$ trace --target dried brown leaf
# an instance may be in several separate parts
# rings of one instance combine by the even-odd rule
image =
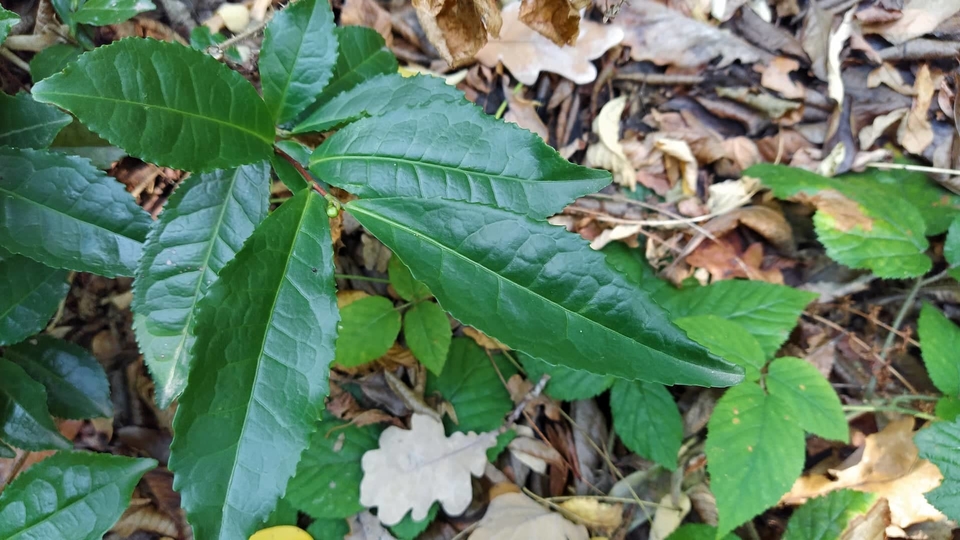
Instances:
[[[755,67],[762,70],[761,84],[767,88],[776,91],[785,98],[790,99],[803,99],[806,94],[806,88],[801,84],[791,79],[790,73],[798,70],[800,66],[799,62],[791,58],[783,57],[777,57],[767,64],[757,64]]]
[[[375,0],[345,0],[342,7],[340,18],[341,24],[345,26],[350,25],[365,26],[376,30],[384,39],[388,47],[393,43],[391,15]]]
[[[462,329],[464,334],[472,339],[484,349],[493,350],[510,350],[509,347],[495,339],[484,334],[478,330],[472,327],[465,327]]]
[[[179,537],[180,533],[177,522],[165,513],[159,511],[151,506],[144,506],[136,507],[131,506],[124,513],[116,524],[110,530],[123,537],[131,536],[138,531],[142,531],[173,538]]]
[[[871,125],[867,126],[860,130],[859,135],[860,148],[865,150],[871,148],[878,139],[892,126],[898,123],[906,116],[909,111],[907,108],[901,108],[884,115],[877,116]]]
[[[728,98],[748,106],[765,114],[771,119],[780,123],[789,125],[798,122],[802,116],[803,104],[797,102],[781,99],[764,92],[753,93],[750,88],[742,87],[736,88],[718,87],[716,91],[718,96]]]
[[[564,466],[565,464],[563,458],[557,450],[542,441],[529,437],[516,437],[508,444],[508,448],[515,457],[533,470],[541,474],[546,473],[547,465]]]
[[[610,25],[604,25],[582,20],[575,46],[560,47],[521,22],[519,18],[520,4],[515,2],[505,7],[502,12],[503,24],[499,38],[492,39],[476,53],[476,59],[488,67],[495,67],[500,61],[518,81],[529,86],[535,84],[540,73],[544,71],[556,73],[578,84],[587,84],[596,80],[597,72],[592,62],[623,40],[624,34],[620,28]]]
[[[585,166],[598,167],[610,170],[616,183],[629,187],[631,191],[635,190],[637,181],[636,171],[626,155],[620,141],[620,127],[621,117],[626,105],[626,95],[608,101],[594,120],[592,127],[600,140],[588,147],[585,159]]]
[[[898,142],[908,151],[915,154],[921,154],[934,141],[934,136],[932,124],[928,119],[928,113],[938,81],[934,80],[928,65],[923,64],[918,71],[914,85],[915,96],[913,104],[909,112],[900,123],[897,134]]]
[[[455,67],[469,63],[477,52],[481,50],[487,42],[487,35],[498,36],[501,30],[502,22],[498,5],[494,0],[413,0],[413,5],[420,23],[429,41],[434,45],[441,56],[450,66]]]
[[[574,6],[567,0],[523,0],[520,7],[519,18],[522,22],[559,46],[567,45],[572,46],[576,44],[579,31],[580,19],[579,8]]]
[[[675,504],[673,495],[668,493],[662,497],[655,512],[650,534],[649,540],[666,540],[681,524],[683,520],[690,512],[692,506],[690,498],[685,493],[680,493]]]
[[[595,497],[575,497],[562,502],[558,505],[564,509],[573,520],[586,526],[596,532],[610,534],[621,526],[623,519],[623,505],[601,502]]]
[[[901,17],[891,23],[872,25],[866,25],[863,29],[864,34],[878,34],[894,44],[900,44],[929,33],[960,10],[960,0],[905,0],[901,13]]]
[[[885,62],[870,72],[867,79],[867,86],[870,88],[875,88],[882,84],[884,84],[902,95],[912,96],[916,94],[915,90],[911,86],[906,84],[900,71],[891,63]]]
[[[508,540],[518,538],[529,540],[589,540],[586,527],[572,523],[559,514],[550,512],[525,495],[517,493],[506,493],[492,500],[484,516],[480,521],[476,530],[469,536],[467,540]]]
[[[858,226],[865,231],[872,230],[874,220],[866,215],[858,203],[835,190],[828,189],[819,191],[815,196],[808,196],[804,194],[800,194],[794,198],[802,202],[807,202],[816,206],[818,210],[830,216],[834,221],[834,225],[839,231],[847,232]]]

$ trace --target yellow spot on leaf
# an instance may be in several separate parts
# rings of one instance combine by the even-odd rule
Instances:
[[[736,425],[740,423],[740,422],[739,418],[734,418],[732,421],[733,424]]]
[[[307,532],[297,527],[284,525],[273,527],[261,530],[252,535],[249,540],[314,540]]]

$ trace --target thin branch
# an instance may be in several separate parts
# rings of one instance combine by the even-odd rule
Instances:
[[[17,67],[29,74],[31,71],[29,64],[20,58],[10,50],[5,47],[0,47],[0,56],[3,56],[5,58]]]
[[[960,170],[925,166],[906,164],[892,163],[876,162],[866,163],[866,167],[881,169],[887,169],[904,170],[937,174],[960,175]]]
[[[313,189],[326,198],[330,199],[330,196],[327,191],[317,184],[307,170],[294,158],[278,147],[274,147],[275,153],[293,166],[303,178],[307,184],[312,186]]]

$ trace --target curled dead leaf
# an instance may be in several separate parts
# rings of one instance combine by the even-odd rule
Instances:
[[[611,533],[620,527],[623,521],[623,505],[602,502],[594,497],[574,497],[564,501],[559,504],[574,520],[586,526],[593,531],[607,534]]]
[[[434,45],[441,56],[453,68],[470,62],[478,51],[482,49],[487,42],[488,33],[495,37],[500,35],[502,21],[498,4],[493,0],[413,0],[413,5],[422,27],[429,41]]]
[[[580,16],[579,10],[584,6],[576,6],[567,0],[523,0],[520,7],[519,18],[523,23],[559,46],[568,45],[575,45],[579,34]]]
[[[599,167],[609,170],[613,173],[614,181],[621,185],[629,187],[631,191],[635,190],[637,181],[636,171],[626,155],[620,141],[620,133],[621,117],[626,105],[627,96],[621,96],[607,102],[593,121],[593,131],[599,136],[599,141],[589,146],[587,150],[585,162],[586,166]]]
[[[940,81],[934,81],[928,65],[924,64],[918,71],[914,85],[915,97],[913,104],[908,114],[904,117],[899,126],[897,135],[899,143],[908,151],[915,154],[921,154],[934,141],[934,136],[932,124],[928,119],[928,112],[932,102],[933,94]]]

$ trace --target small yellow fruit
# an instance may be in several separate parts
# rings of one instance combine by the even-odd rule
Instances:
[[[297,527],[285,525],[273,527],[261,530],[252,535],[249,540],[314,540],[307,532]]]

